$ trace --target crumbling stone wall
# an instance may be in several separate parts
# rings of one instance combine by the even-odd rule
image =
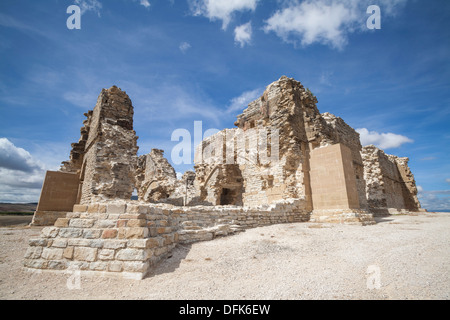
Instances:
[[[83,162],[86,146],[87,141],[89,137],[90,127],[93,111],[91,110],[84,114],[87,119],[83,121],[83,126],[80,130],[81,136],[78,142],[72,144],[72,148],[70,153],[70,157],[69,161],[64,161],[61,166],[60,171],[70,173],[74,173],[79,174],[81,170]]]
[[[133,127],[133,107],[128,95],[114,86],[109,89],[103,89],[98,99],[90,120],[90,128],[85,150],[81,175],[82,187],[81,200],[83,204],[106,199],[131,199],[135,183],[134,175],[137,164],[137,137]]]
[[[310,178],[310,152],[317,148],[338,144],[343,144],[351,150],[353,174],[356,180],[360,208],[367,208],[363,163],[360,152],[362,148],[358,133],[340,118],[328,113],[320,114],[317,105],[317,98],[299,82],[283,76],[277,81],[269,85],[262,96],[250,104],[238,118],[235,124],[238,128],[225,130],[205,140],[196,152],[196,187],[202,190],[199,197],[213,205],[221,204],[224,190],[231,190],[227,185],[235,185],[232,190],[242,190],[242,201],[244,206],[255,206],[261,204],[269,204],[275,201],[285,199],[305,199],[308,208],[313,209]],[[279,144],[275,148],[278,153],[274,158],[272,152],[274,133],[276,131]],[[242,188],[237,182],[242,179]],[[231,177],[223,172],[232,173]],[[230,150],[233,154],[225,154]]]
[[[195,173],[191,171],[187,171],[178,181],[175,169],[164,156],[164,150],[153,149],[150,154],[144,155],[139,157],[136,172],[136,187],[138,194],[138,199],[141,201],[155,203],[168,203],[181,206],[189,204],[195,196],[195,192],[193,183],[195,179]]]
[[[250,104],[238,118],[235,124],[238,128],[224,131],[205,140],[197,154],[204,154],[209,145],[216,145],[214,150],[231,150],[231,154],[226,154],[219,152],[219,155],[211,154],[202,157],[196,156],[196,187],[208,190],[201,195],[213,204],[221,203],[221,199],[224,195],[222,191],[237,193],[242,189],[242,205],[247,206],[255,206],[285,199],[304,199],[310,196],[308,176],[307,142],[305,128],[302,119],[302,109],[304,104],[314,103],[314,97],[297,81],[284,77],[268,86],[262,97]],[[228,177],[226,172],[233,173]],[[279,144],[275,145],[276,140]]]
[[[369,208],[377,213],[391,213],[404,210],[415,211],[420,210],[420,204],[417,197],[417,190],[414,178],[408,165],[409,158],[401,158],[386,154],[381,150],[372,145],[363,148],[362,152],[362,156],[364,163],[364,177],[366,181],[366,191]]]

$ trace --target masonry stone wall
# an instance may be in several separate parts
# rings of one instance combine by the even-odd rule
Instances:
[[[421,207],[417,197],[417,190],[414,178],[408,165],[409,158],[401,158],[386,154],[381,150],[372,145],[363,148],[362,152],[362,156],[364,163],[364,175],[367,187],[366,194],[368,201],[369,209],[377,213],[391,213],[407,211],[419,211]]]
[[[112,88],[103,90],[98,99],[91,118],[89,136],[87,140],[81,175],[82,186],[81,203],[85,204],[94,201],[99,201],[107,199],[122,199],[127,200],[131,199],[135,183],[135,169],[137,165],[137,137],[133,127],[133,107],[128,95],[113,85]]]
[[[250,228],[278,223],[304,222],[309,220],[309,214],[304,208],[304,201],[287,201],[252,209],[235,207],[177,207],[165,204],[143,204],[135,201],[117,202],[107,203],[92,203],[88,205],[75,205],[73,212],[68,212],[65,218],[59,218],[52,227],[47,227],[43,229],[39,238],[29,239],[29,247],[25,255],[24,265],[27,269],[53,271],[78,270],[85,273],[139,279],[145,277],[156,263],[168,255],[178,243],[190,243],[209,240],[228,235]]]

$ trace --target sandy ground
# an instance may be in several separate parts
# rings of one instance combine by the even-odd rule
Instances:
[[[234,236],[177,248],[171,257],[158,265],[153,274],[141,281],[81,276],[77,278],[76,274],[34,273],[22,269],[22,260],[27,247],[28,238],[39,236],[41,228],[8,227],[0,229],[0,299],[166,299],[222,299],[226,300],[259,299],[277,300],[328,299],[450,299],[450,214],[439,213],[404,216],[395,216],[379,219],[376,225],[367,227],[308,223],[277,225],[249,230]]]

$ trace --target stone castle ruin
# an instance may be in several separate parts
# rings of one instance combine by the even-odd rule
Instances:
[[[60,171],[47,173],[33,221],[34,225],[45,226],[39,238],[30,240],[24,263],[25,268],[52,271],[79,270],[85,273],[122,276],[140,280],[178,244],[209,240],[251,228],[281,223],[308,222],[353,223],[363,225],[375,224],[374,216],[390,214],[423,211],[417,197],[417,189],[407,159],[389,155],[374,146],[362,147],[358,133],[340,118],[328,113],[321,114],[316,106],[317,98],[299,82],[285,76],[268,86],[263,95],[251,103],[237,119],[234,129],[226,129],[204,140],[196,149],[194,171],[187,171],[181,179],[177,179],[176,172],[164,156],[164,150],[154,149],[149,154],[138,157],[137,135],[133,128],[133,105],[127,94],[115,86],[101,92],[94,109],[86,113],[79,141],[73,144],[69,160],[62,163]],[[137,189],[138,200],[130,200]]]

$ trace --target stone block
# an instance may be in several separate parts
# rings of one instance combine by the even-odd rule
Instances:
[[[83,229],[83,233],[82,237],[86,239],[97,239],[101,237],[103,230],[99,229],[85,229],[84,231]]]
[[[95,220],[93,219],[71,219],[69,223],[69,226],[72,228],[92,228],[95,222]]]
[[[79,247],[75,247],[74,252],[73,259],[79,261],[83,261],[92,262],[96,261],[97,255],[97,249],[95,248]]]
[[[82,236],[83,230],[78,228],[61,228],[59,232],[59,236],[63,238],[78,238]]]
[[[108,265],[108,271],[113,272],[122,272],[123,268],[123,262],[119,261],[110,261]]]
[[[44,238],[55,238],[58,234],[60,230],[56,227],[46,227],[42,229],[41,234]]]
[[[58,219],[57,219],[54,225],[55,227],[64,228],[68,227],[69,225],[70,219],[68,218],[60,218]]]
[[[107,207],[107,213],[112,214],[121,214],[125,213],[126,208],[126,204],[108,204]]]
[[[112,260],[114,259],[115,251],[111,249],[101,249],[98,254],[98,258],[101,260]]]
[[[148,235],[148,228],[136,227],[134,228],[119,228],[118,237],[120,239],[139,239],[146,238]]]
[[[88,208],[88,206],[86,205],[74,205],[73,210],[73,212],[86,212]]]
[[[98,220],[96,224],[97,229],[98,228],[105,229],[115,228],[117,224],[116,221],[112,220],[107,220],[107,219],[105,220]]]
[[[126,247],[127,245],[127,240],[105,240],[103,246],[104,249],[122,249]]]
[[[66,260],[67,259],[71,260],[73,257],[74,247],[68,247],[64,249],[63,256]]]
[[[80,218],[81,215],[80,212],[69,212],[66,214],[66,218],[69,219],[73,219]]]
[[[147,223],[147,220],[143,219],[130,219],[129,221],[128,219],[127,227],[146,227]]]
[[[99,204],[93,204],[89,205],[89,206],[87,210],[88,213],[98,213]]]
[[[62,239],[58,238],[53,240],[52,247],[61,248],[66,248],[67,246],[67,239]]]
[[[28,247],[28,248],[25,254],[25,259],[39,259],[41,256],[43,249],[42,247]]]
[[[126,220],[133,219],[145,219],[148,217],[144,214],[132,213],[124,213],[126,214],[121,214],[119,218],[122,219],[128,219]]]
[[[49,261],[48,264],[47,268],[49,269],[56,270],[63,270],[67,269],[67,262],[65,261]]]
[[[148,259],[151,256],[148,249],[130,249],[128,248],[126,249],[119,250],[115,258],[120,261],[144,261]]]
[[[158,240],[157,238],[148,238],[150,239],[146,239],[147,248],[152,248],[150,249],[160,247],[162,245]]]
[[[124,272],[133,272],[146,273],[148,270],[150,266],[151,265],[147,262],[133,261],[127,261],[129,262],[124,262]]]
[[[116,238],[118,234],[118,230],[116,229],[107,229],[103,231],[102,236],[103,239],[114,239]]]
[[[48,265],[48,261],[47,260],[35,259],[28,259],[24,260],[24,266],[28,268],[37,269],[46,269]]]
[[[68,246],[82,246],[86,247],[90,246],[91,240],[87,239],[68,239]]]
[[[101,261],[97,261],[95,262],[91,262],[89,266],[89,269],[95,271],[106,271],[108,267],[108,263],[106,262]]]
[[[148,243],[150,239],[130,239],[127,244],[127,247],[130,248],[136,248],[143,249],[148,248]]]
[[[65,250],[58,248],[44,248],[42,252],[42,258],[48,260],[61,260],[63,256],[63,251]]]
[[[123,228],[127,226],[127,224],[128,220],[118,220],[116,225],[117,225],[118,228]]]
[[[94,240],[90,240],[89,246],[92,248],[103,248],[104,242],[104,240],[100,239],[92,239]]]
[[[29,246],[36,246],[43,247],[47,246],[47,245],[48,240],[46,239],[40,238],[36,238],[38,239],[29,239],[28,244],[29,242]]]

